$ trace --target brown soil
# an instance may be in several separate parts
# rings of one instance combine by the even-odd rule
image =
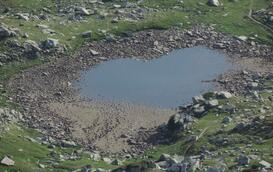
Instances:
[[[136,140],[138,136],[138,132],[141,130],[149,130],[157,127],[168,120],[169,116],[175,113],[173,110],[165,109],[160,109],[138,105],[134,105],[126,103],[108,103],[84,101],[77,101],[79,102],[67,103],[51,103],[49,106],[51,110],[60,115],[71,120],[73,122],[72,135],[75,139],[80,140],[91,147],[106,153],[118,153],[122,152],[125,153],[129,152],[142,144],[144,149],[147,145],[141,142],[132,144],[129,140]]]

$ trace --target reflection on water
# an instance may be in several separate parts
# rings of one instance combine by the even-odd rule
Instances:
[[[82,74],[82,77],[76,85],[81,91],[81,95],[93,98],[110,101],[123,101],[152,106],[158,106],[166,108],[172,108],[189,102],[193,96],[200,94],[200,92],[207,91],[213,89],[213,84],[201,82],[203,80],[209,80],[214,79],[217,75],[226,71],[232,67],[231,63],[227,61],[225,55],[213,50],[203,47],[195,47],[180,50],[176,50],[160,58],[145,62],[131,59],[121,59],[105,62],[97,66]]]

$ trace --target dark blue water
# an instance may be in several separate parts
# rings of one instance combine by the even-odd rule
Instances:
[[[82,74],[82,77],[76,85],[81,91],[81,95],[90,98],[108,101],[122,101],[166,108],[172,108],[189,102],[193,96],[198,95],[202,92],[210,90],[214,87],[212,83],[204,83],[203,80],[212,80],[220,74],[232,68],[231,63],[227,61],[225,55],[213,50],[203,47],[196,47],[179,50],[176,50],[160,58],[144,62],[144,61],[129,59],[121,59],[105,62],[97,66]]]

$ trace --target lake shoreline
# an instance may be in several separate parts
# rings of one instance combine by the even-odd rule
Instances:
[[[49,103],[71,103],[82,100],[77,90],[71,86],[72,82],[79,79],[81,71],[87,70],[94,66],[107,60],[111,60],[119,58],[138,58],[148,60],[159,57],[175,49],[187,48],[201,45],[209,48],[218,50],[228,55],[230,60],[236,62],[241,61],[245,57],[259,59],[263,61],[272,57],[272,49],[271,47],[234,37],[215,31],[213,27],[201,26],[198,25],[188,30],[172,29],[164,31],[162,30],[150,30],[138,32],[131,37],[127,37],[116,40],[112,40],[89,43],[84,46],[71,57],[63,57],[52,63],[29,69],[16,76],[10,80],[8,85],[11,89],[13,101],[23,106],[25,112],[24,121],[28,126],[41,130],[44,134],[52,137],[58,140],[71,140],[72,136],[74,122],[69,118],[61,116],[50,110]],[[221,79],[215,78],[215,82],[219,87],[219,89],[223,89],[231,91],[235,94],[241,90],[235,88],[241,88],[241,81],[237,78],[233,80],[233,76],[239,76],[240,70],[221,75]],[[94,149],[90,145],[82,140],[73,139],[78,143],[83,145],[84,147]],[[140,153],[152,145],[146,147],[134,148],[133,153]],[[224,81],[228,78],[229,82]],[[128,152],[132,151],[128,148]],[[252,69],[255,71],[255,67]]]

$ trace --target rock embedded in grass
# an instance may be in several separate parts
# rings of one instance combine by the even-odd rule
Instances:
[[[217,99],[214,99],[206,101],[207,108],[213,108],[218,106],[219,104],[218,100]]]
[[[23,44],[24,50],[26,52],[37,52],[41,51],[41,50],[38,44],[34,41],[30,40],[26,40]]]
[[[88,16],[89,14],[90,16],[90,11],[83,7],[75,7],[74,11],[75,9],[75,14]]]
[[[118,165],[119,166],[123,164],[121,160],[117,159],[115,159],[110,163],[113,165]]]
[[[4,39],[9,37],[16,36],[16,33],[10,29],[6,26],[2,25],[1,27],[0,25],[0,39]]]
[[[238,165],[245,166],[243,165],[248,165],[250,162],[250,158],[248,156],[244,155],[240,155],[237,160]]]
[[[108,164],[111,164],[112,162],[113,161],[109,158],[105,157],[101,159]]]
[[[49,49],[58,47],[59,43],[59,40],[51,38],[47,38],[46,40],[42,42],[42,47],[46,49]]]
[[[242,123],[237,124],[233,129],[234,132],[239,132],[239,133],[244,131],[247,125],[246,124],[241,122]]]
[[[218,98],[228,99],[232,97],[232,94],[230,92],[224,91],[219,91],[221,92],[217,92],[216,94]]]
[[[1,160],[1,164],[8,166],[14,166],[15,165],[15,161],[10,158],[7,156],[6,156]]]
[[[221,5],[220,4],[219,0],[208,0],[208,5],[217,7]]]
[[[194,104],[203,103],[205,102],[205,98],[201,95],[197,96],[194,96],[192,99],[192,100]]]
[[[93,31],[86,31],[82,33],[81,32],[81,36],[84,38],[91,38],[92,32]]]
[[[267,169],[271,168],[272,165],[268,162],[263,160],[258,163],[263,167]]]
[[[62,148],[63,147],[67,147],[65,148],[70,147],[75,147],[78,145],[76,143],[72,141],[62,140],[61,143]]]
[[[197,104],[193,106],[193,113],[198,116],[199,116],[205,113],[206,112],[205,108],[206,107],[199,104]]]
[[[226,116],[225,118],[224,116],[224,118],[222,122],[222,123],[227,124],[231,122],[232,120],[232,118]]]
[[[27,21],[29,20],[29,14],[27,13],[17,13],[16,16],[20,19]]]
[[[190,123],[194,121],[193,117],[192,117],[189,115],[182,113],[178,113],[174,115],[170,117],[170,118],[167,125],[168,129],[172,131],[179,130],[183,130],[187,128],[189,124]]]
[[[248,37],[244,36],[238,36],[237,38],[242,41],[244,41],[244,42],[248,40]]]

